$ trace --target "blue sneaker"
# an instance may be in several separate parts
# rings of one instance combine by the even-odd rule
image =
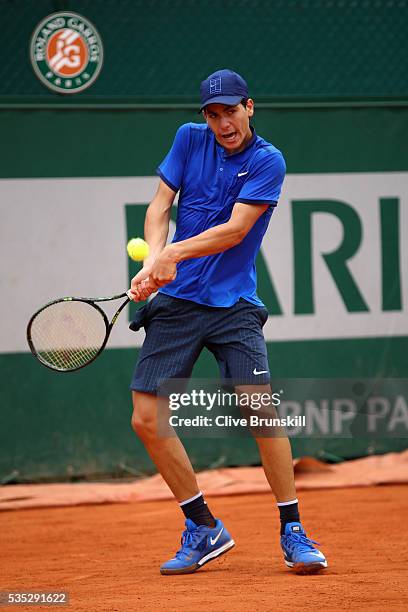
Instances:
[[[221,521],[217,520],[214,529],[204,525],[197,526],[190,518],[185,520],[186,529],[182,535],[181,542],[182,546],[173,558],[163,564],[160,570],[161,574],[165,575],[193,573],[199,569],[206,563],[218,557],[226,552],[233,547],[235,543]]]
[[[323,554],[312,545],[318,542],[308,539],[300,522],[292,522],[285,525],[285,534],[281,536],[281,545],[284,555],[284,560],[287,566],[294,569],[295,573],[304,574],[315,573],[327,567],[328,563]]]

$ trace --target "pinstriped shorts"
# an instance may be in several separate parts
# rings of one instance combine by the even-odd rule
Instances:
[[[150,302],[138,310],[130,326],[134,332],[144,326],[146,335],[130,386],[132,390],[156,394],[159,388],[169,379],[186,379],[190,377],[194,365],[203,349],[207,348],[215,357],[218,363],[222,380],[234,380],[235,384],[263,385],[270,382],[269,370],[266,346],[262,329],[268,317],[267,309],[255,305],[241,298],[235,305],[226,308],[205,306],[194,302],[159,293]]]

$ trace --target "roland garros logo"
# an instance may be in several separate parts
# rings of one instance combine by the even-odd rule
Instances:
[[[32,65],[37,76],[51,90],[66,94],[72,94],[83,90],[90,86],[96,79],[102,67],[103,55],[103,49],[101,39],[95,27],[86,19],[79,14],[64,12],[59,12],[51,15],[42,20],[35,30],[31,39],[30,54]]]

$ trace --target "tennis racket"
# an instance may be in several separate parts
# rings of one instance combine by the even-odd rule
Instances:
[[[27,327],[27,339],[31,352],[43,365],[53,370],[61,372],[69,372],[78,370],[90,364],[100,355],[106,345],[112,329],[120,313],[130,301],[128,293],[124,293],[108,297],[88,298],[78,297],[65,297],[48,303],[38,310],[31,318]],[[121,304],[109,322],[106,314],[98,304],[102,302],[117,300],[122,298],[127,298]]]

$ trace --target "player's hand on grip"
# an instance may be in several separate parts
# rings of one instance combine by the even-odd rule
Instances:
[[[138,301],[142,301],[147,299],[151,294],[156,292],[158,288],[156,284],[152,282],[151,278],[149,277],[140,282],[137,286],[136,289],[139,297]]]
[[[155,260],[155,261],[146,265],[146,260],[144,266],[132,280],[130,291],[132,298],[135,302],[146,300],[151,294],[156,292],[158,288],[167,284],[175,279],[177,273],[175,261],[172,259],[168,250],[164,249]]]
[[[151,265],[145,265],[142,270],[139,271],[132,280],[131,285],[129,292],[131,299],[136,302],[142,301],[146,300],[149,296],[156,291],[158,287],[152,282],[150,277]]]

